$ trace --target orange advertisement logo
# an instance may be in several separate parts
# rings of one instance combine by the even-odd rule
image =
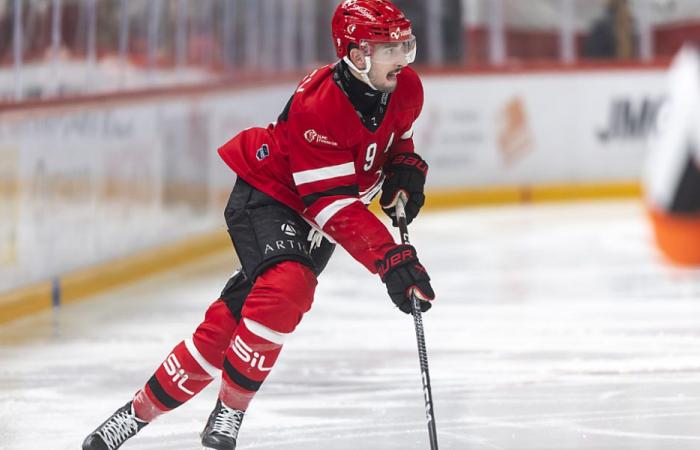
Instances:
[[[500,128],[498,137],[499,149],[502,159],[507,167],[512,165],[534,149],[534,138],[529,123],[527,112],[523,100],[519,97],[515,97],[506,104],[500,115]]]

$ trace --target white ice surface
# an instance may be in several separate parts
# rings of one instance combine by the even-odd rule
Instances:
[[[700,443],[700,272],[667,267],[651,243],[650,231],[640,206],[633,201],[477,209],[424,215],[411,225],[412,239],[439,295],[433,310],[424,315],[440,449],[599,450],[698,449]],[[278,363],[248,411],[239,439],[239,450],[378,449],[428,449],[417,354],[412,320],[393,308],[380,282],[339,250],[320,279],[315,305],[287,344]],[[84,436],[139,389],[174,345],[193,330],[233,269],[227,254],[76,304],[0,327],[0,449],[78,449]],[[198,449],[198,435],[215,401],[218,386],[212,385],[196,398],[146,428],[122,449]]]

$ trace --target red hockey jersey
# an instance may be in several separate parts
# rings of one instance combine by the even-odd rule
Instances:
[[[333,65],[318,69],[302,80],[278,122],[265,128],[252,128],[241,132],[218,150],[221,157],[234,172],[248,183],[298,212],[307,220],[332,238],[372,272],[376,273],[375,264],[395,242],[383,224],[366,206],[380,190],[384,178],[383,165],[393,154],[413,151],[413,123],[421,112],[423,101],[423,89],[418,75],[408,67],[399,74],[397,88],[389,97],[384,116],[379,127],[373,133],[364,125],[347,96],[333,80]]]

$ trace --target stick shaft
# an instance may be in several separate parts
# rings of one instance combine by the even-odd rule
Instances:
[[[438,450],[437,434],[434,413],[433,399],[432,394],[429,371],[428,360],[423,327],[422,314],[419,303],[420,300],[412,292],[411,296],[412,312],[414,321],[418,350],[425,403],[426,418],[428,427],[430,446],[431,450]],[[403,199],[399,199],[396,206],[396,212],[402,244],[410,244]]]

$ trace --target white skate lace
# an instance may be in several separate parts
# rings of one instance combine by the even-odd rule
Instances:
[[[98,432],[98,434],[108,446],[109,450],[113,450],[117,448],[129,438],[133,436],[138,430],[138,425],[134,416],[129,411],[122,411],[110,418],[110,419]]]
[[[236,439],[243,419],[244,412],[242,411],[229,408],[222,404],[220,410],[217,414],[215,421],[212,427],[212,431],[222,435]]]

